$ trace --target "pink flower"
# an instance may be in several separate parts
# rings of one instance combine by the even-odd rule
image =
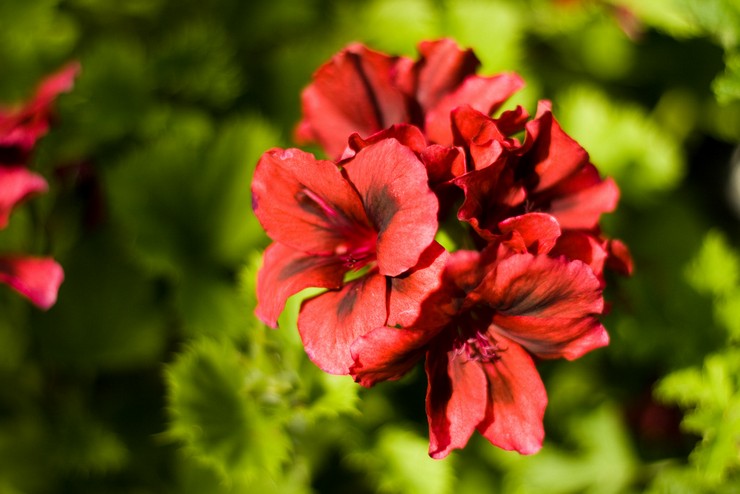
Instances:
[[[360,150],[354,157],[338,164],[316,159],[311,155],[296,149],[267,151],[259,161],[252,184],[254,210],[264,229],[275,242],[266,250],[263,265],[258,275],[257,296],[258,300],[257,315],[268,325],[274,327],[288,297],[307,287],[321,287],[330,290],[305,302],[300,313],[298,325],[307,353],[324,370],[334,373],[346,373],[352,361],[349,347],[356,338],[396,317],[395,312],[414,311],[409,305],[409,297],[418,297],[408,285],[429,270],[441,272],[441,260],[444,250],[433,242],[437,227],[437,200],[428,186],[424,166],[411,150],[394,139],[387,139]],[[347,273],[356,273],[361,276],[345,282]]]
[[[336,158],[341,156],[346,147],[348,136],[356,132],[364,138],[398,123],[410,123],[422,129],[430,143],[451,145],[453,136],[450,124],[450,111],[464,103],[487,114],[493,111],[524,84],[517,74],[502,74],[490,77],[474,75],[480,63],[471,50],[461,50],[455,42],[449,39],[422,42],[418,48],[421,57],[415,61],[408,58],[391,56],[371,50],[360,44],[350,45],[317,70],[311,83],[302,94],[303,118],[296,131],[296,139],[301,143],[318,142],[330,156]]]
[[[368,387],[385,379],[398,379],[425,354],[428,385],[426,405],[430,434],[430,456],[441,459],[453,449],[464,447],[475,429],[497,447],[530,455],[540,449],[544,435],[542,420],[547,400],[546,392],[531,357],[574,359],[609,342],[607,334],[597,317],[604,309],[600,282],[589,267],[582,262],[547,256],[547,250],[558,233],[547,215],[516,219],[509,232],[483,251],[458,251],[452,254],[446,265],[443,284],[427,299],[417,320],[404,328],[383,326],[360,337],[352,346],[354,362],[350,371],[357,381]],[[527,247],[523,252],[512,249],[516,245]]]

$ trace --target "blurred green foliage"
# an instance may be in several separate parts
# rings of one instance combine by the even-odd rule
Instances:
[[[68,60],[79,59],[83,69],[72,92],[59,97],[54,127],[35,150],[33,166],[50,180],[51,192],[15,210],[9,228],[0,232],[0,249],[54,254],[67,272],[56,307],[43,314],[5,288],[0,289],[0,488],[1,493],[340,493],[505,493],[738,492],[740,446],[740,265],[738,220],[723,199],[732,149],[740,140],[740,4],[733,0],[380,0],[273,2],[138,0],[3,0],[0,4],[0,102],[17,102],[28,96],[38,80]],[[259,155],[271,147],[288,146],[300,112],[299,93],[317,67],[349,41],[364,41],[379,50],[413,56],[419,40],[450,35],[479,55],[483,73],[519,71],[528,86],[511,101],[533,112],[538,98],[553,99],[557,119],[586,148],[601,171],[615,178],[623,191],[620,210],[605,220],[607,230],[631,246],[638,270],[633,278],[608,279],[610,346],[575,362],[542,362],[540,368],[550,396],[544,450],[531,458],[501,452],[479,438],[441,462],[428,459],[423,370],[419,368],[402,380],[363,391],[350,378],[325,375],[304,354],[294,323],[302,294],[292,299],[277,331],[266,329],[254,317],[254,277],[267,240],[252,213],[249,181]]]

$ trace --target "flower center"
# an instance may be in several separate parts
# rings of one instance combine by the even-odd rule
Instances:
[[[486,334],[476,332],[475,335],[464,340],[460,340],[456,349],[456,353],[463,356],[468,360],[472,360],[482,362],[495,362],[501,359],[500,353],[506,349],[499,346],[495,339]]]

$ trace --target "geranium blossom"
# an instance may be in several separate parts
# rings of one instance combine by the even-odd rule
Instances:
[[[521,107],[492,115],[524,82],[515,74],[476,76],[478,61],[470,50],[460,49],[451,39],[420,43],[418,60],[387,55],[354,43],[320,68],[302,95],[303,117],[295,134],[300,141],[319,143],[335,161],[323,161],[299,150],[274,150],[265,154],[258,165],[253,187],[256,214],[275,243],[267,249],[258,278],[258,316],[273,327],[288,297],[309,286],[327,290],[302,304],[297,324],[307,353],[325,371],[350,374],[364,386],[401,378],[423,358],[428,379],[426,406],[430,436],[429,455],[438,459],[465,445],[476,429],[495,446],[529,455],[541,449],[544,434],[543,416],[548,398],[533,359],[576,358],[608,343],[608,336],[598,317],[604,312],[605,267],[631,273],[632,262],[626,245],[603,234],[599,225],[602,215],[615,209],[620,193],[615,181],[601,177],[586,151],[558,125],[548,101],[540,101],[534,119]],[[466,247],[449,253],[433,240],[439,223],[452,244]]]
[[[463,50],[451,39],[422,42],[418,48],[421,57],[415,61],[405,57],[390,56],[370,49],[360,44],[350,45],[317,70],[311,83],[302,93],[303,118],[296,131],[298,142],[318,142],[331,157],[338,158],[346,148],[348,136],[354,133],[367,137],[394,124],[409,123],[421,128],[431,143],[452,145],[452,132],[450,124],[450,111],[465,103],[485,113],[491,113],[524,84],[517,74],[507,73],[487,77],[475,75],[479,62],[471,50]]]
[[[0,229],[4,229],[8,224],[12,211],[18,204],[36,194],[45,192],[48,186],[44,178],[26,168],[26,163],[37,140],[45,134],[48,130],[52,113],[52,104],[59,93],[70,90],[79,68],[78,63],[71,63],[42,81],[29,102],[15,107],[0,108]],[[51,258],[12,254],[3,254],[0,258],[0,281],[8,285],[29,299],[39,308],[48,309],[56,302],[58,291],[64,277],[62,267]]]
[[[430,455],[435,458],[445,457],[452,449],[463,447],[476,429],[497,447],[529,454],[540,449],[544,435],[542,422],[547,396],[531,357],[574,359],[591,350],[608,344],[608,337],[597,317],[604,309],[600,281],[585,263],[545,255],[558,233],[547,214],[517,218],[508,235],[502,237],[483,251],[456,251],[449,260],[444,273],[445,283],[427,299],[423,316],[405,328],[381,327],[359,338],[352,346],[354,361],[351,372],[358,382],[370,386],[382,380],[400,378],[421,356],[426,355],[426,371],[429,380],[426,404],[430,430]]]
[[[411,150],[394,139],[387,139],[363,149],[339,166],[333,162],[315,159],[312,155],[296,149],[267,151],[259,161],[252,184],[255,213],[268,234],[275,241],[266,251],[258,279],[258,317],[274,327],[288,297],[307,287],[322,287],[330,290],[305,302],[301,311],[298,323],[306,350],[318,365],[329,372],[346,373],[351,362],[349,347],[353,340],[367,331],[388,321],[388,280],[405,274],[404,279],[413,278],[409,272],[427,269],[442,270],[437,261],[444,249],[433,246],[433,239],[437,229],[437,200],[428,186],[424,166]],[[365,274],[345,283],[345,275],[365,269]]]

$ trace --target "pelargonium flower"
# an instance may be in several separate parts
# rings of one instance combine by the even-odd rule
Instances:
[[[347,373],[352,360],[349,348],[352,342],[367,331],[399,318],[415,315],[425,290],[434,290],[437,278],[427,273],[442,271],[444,250],[432,241],[437,230],[437,199],[428,186],[425,169],[412,150],[393,139],[386,139],[360,150],[352,157],[340,163],[316,159],[313,155],[296,149],[266,151],[258,163],[252,183],[253,207],[257,218],[274,242],[265,252],[263,265],[258,274],[256,314],[267,324],[274,327],[288,297],[307,287],[321,287],[329,290],[304,302],[299,315],[298,326],[307,354],[324,370],[334,373]],[[354,279],[344,280],[350,274]]]
[[[348,136],[355,133],[365,138],[394,124],[409,123],[421,128],[431,143],[452,145],[450,111],[464,103],[487,114],[494,111],[524,84],[521,78],[514,73],[505,73],[494,76],[478,76],[474,74],[480,63],[470,49],[463,50],[451,39],[423,42],[417,47],[421,57],[415,61],[406,57],[390,56],[370,49],[360,44],[353,44],[344,49],[316,71],[312,82],[302,93],[303,118],[296,131],[296,138],[300,143],[318,142],[330,157],[339,158],[345,150]]]
[[[389,379],[399,379],[425,354],[428,385],[426,404],[430,434],[430,456],[441,459],[453,449],[463,447],[476,429],[495,446],[528,454],[540,450],[544,435],[542,420],[547,401],[545,390],[531,357],[573,359],[608,343],[608,335],[598,319],[604,308],[600,282],[590,268],[581,261],[547,255],[558,234],[555,220],[547,215],[537,214],[507,220],[509,233],[480,252],[462,250],[451,254],[444,271],[444,283],[430,296],[416,321],[404,328],[383,326],[358,338],[352,346],[354,363],[350,371],[357,381],[367,386]]]
[[[612,263],[628,273],[631,269],[631,258],[621,242],[612,250],[612,241],[602,238],[598,224],[602,215],[615,209],[619,196],[619,189],[611,178],[602,179],[585,150],[561,128],[553,116],[550,102],[540,101],[535,119],[527,121],[527,114],[521,108],[505,113],[494,119],[468,106],[459,107],[452,112],[453,129],[457,143],[469,151],[468,171],[450,180],[464,191],[465,199],[458,212],[458,218],[469,223],[480,236],[488,240],[497,234],[497,226],[502,220],[528,212],[545,212],[555,217],[564,233],[558,253],[589,262],[599,275],[609,256],[617,258]],[[524,142],[511,136],[524,130]]]
[[[36,194],[44,192],[49,188],[44,178],[26,169],[26,162],[37,140],[48,131],[52,110],[52,104],[57,95],[71,88],[80,66],[76,63],[72,63],[48,77],[41,83],[30,101],[18,107],[8,108],[0,108],[0,229],[6,228],[12,211],[18,204]],[[3,254],[0,258],[0,282],[5,283],[29,299],[39,308],[48,309],[56,302],[59,287],[65,277],[62,268],[51,258],[30,256],[17,254]]]

